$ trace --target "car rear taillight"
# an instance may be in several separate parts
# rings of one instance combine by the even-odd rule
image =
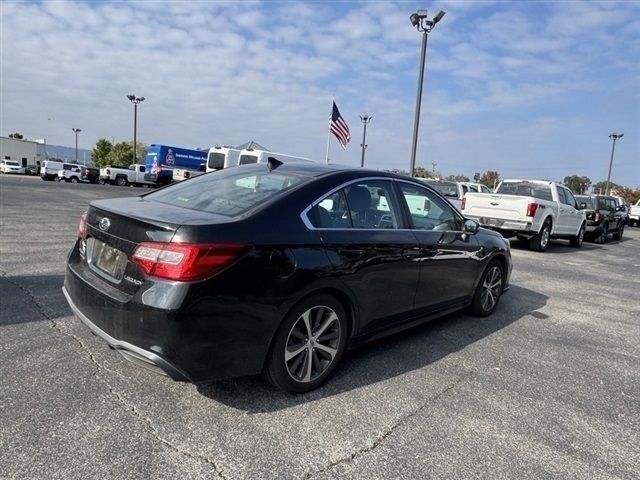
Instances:
[[[106,175],[110,175],[111,174],[110,169],[106,169]]]
[[[598,222],[600,221],[601,217],[601,215],[599,211],[598,211],[594,213],[593,217],[593,221],[597,223]]]
[[[184,178],[187,179],[191,178],[190,177],[190,173],[189,172],[185,172],[184,174]]]
[[[81,217],[77,233],[77,238],[80,239],[85,240],[87,235],[87,212],[84,212]]]
[[[465,209],[466,201],[466,197],[463,197],[462,200],[461,206],[461,210],[464,210]]]
[[[191,244],[142,242],[136,248],[132,256],[131,261],[142,269],[147,275],[167,279],[188,281],[204,279],[231,264],[249,249],[245,245],[233,244]]]
[[[527,216],[530,217],[535,217],[536,211],[537,213],[538,204],[536,203],[529,203],[527,207]]]

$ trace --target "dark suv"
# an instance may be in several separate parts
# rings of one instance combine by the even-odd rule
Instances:
[[[92,183],[97,183],[100,175],[100,170],[95,168],[89,167],[83,167],[80,172],[82,180]]]
[[[613,233],[613,238],[617,240],[622,239],[624,230],[625,218],[618,205],[615,198],[611,196],[599,195],[588,196],[582,195],[576,195],[575,197],[580,206],[580,209],[585,210],[587,223],[585,237],[601,244],[605,243],[609,233]]]

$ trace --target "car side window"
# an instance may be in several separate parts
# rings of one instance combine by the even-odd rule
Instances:
[[[558,196],[558,200],[560,203],[565,204],[567,203],[566,200],[564,189],[560,187],[557,187]]]
[[[398,182],[401,192],[409,211],[414,229],[429,230],[462,231],[462,222],[455,213],[452,207],[434,193],[427,189],[419,186],[403,182]]]
[[[567,202],[566,201],[567,205],[570,205],[576,207],[577,204],[575,198],[570,190],[565,190],[565,194]]]
[[[343,189],[327,196],[310,209],[308,215],[309,220],[315,228],[323,228],[342,229],[346,228],[365,229],[399,229],[400,210],[392,193],[392,186],[390,182],[369,180],[353,183]]]

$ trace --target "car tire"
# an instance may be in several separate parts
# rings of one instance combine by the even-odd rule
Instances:
[[[279,389],[291,393],[304,393],[317,388],[327,380],[339,362],[345,349],[348,332],[347,316],[343,305],[330,295],[320,294],[307,298],[294,307],[285,317],[274,338],[265,365],[263,375],[267,381]]]
[[[570,245],[577,248],[581,248],[583,244],[584,240],[585,230],[585,224],[583,223],[580,228],[578,234],[570,239]]]
[[[128,183],[126,178],[124,177],[117,177],[115,181],[116,185],[119,186],[127,186]]]
[[[70,180],[71,183],[78,183],[78,178],[76,177],[72,177]]]
[[[61,181],[60,177],[56,176],[55,175],[54,180],[55,182],[59,182]]]
[[[539,233],[535,235],[530,239],[529,244],[529,248],[534,251],[543,252],[547,250],[550,239],[551,231],[551,222],[547,219],[544,223]]]
[[[622,240],[624,231],[624,225],[625,224],[621,223],[615,233],[613,233],[613,239],[616,240]]]
[[[471,308],[472,314],[476,316],[485,317],[493,313],[498,304],[503,291],[505,280],[505,273],[502,265],[498,260],[493,260],[488,264],[481,277],[473,297]]]
[[[602,230],[595,239],[595,243],[601,244],[605,244],[606,242],[607,237],[608,233],[608,224],[604,224]]]

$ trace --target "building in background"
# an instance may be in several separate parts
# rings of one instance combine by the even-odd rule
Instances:
[[[45,145],[31,140],[3,137],[0,137],[0,159],[16,161],[24,168],[31,167],[39,168],[41,164],[45,159]]]

